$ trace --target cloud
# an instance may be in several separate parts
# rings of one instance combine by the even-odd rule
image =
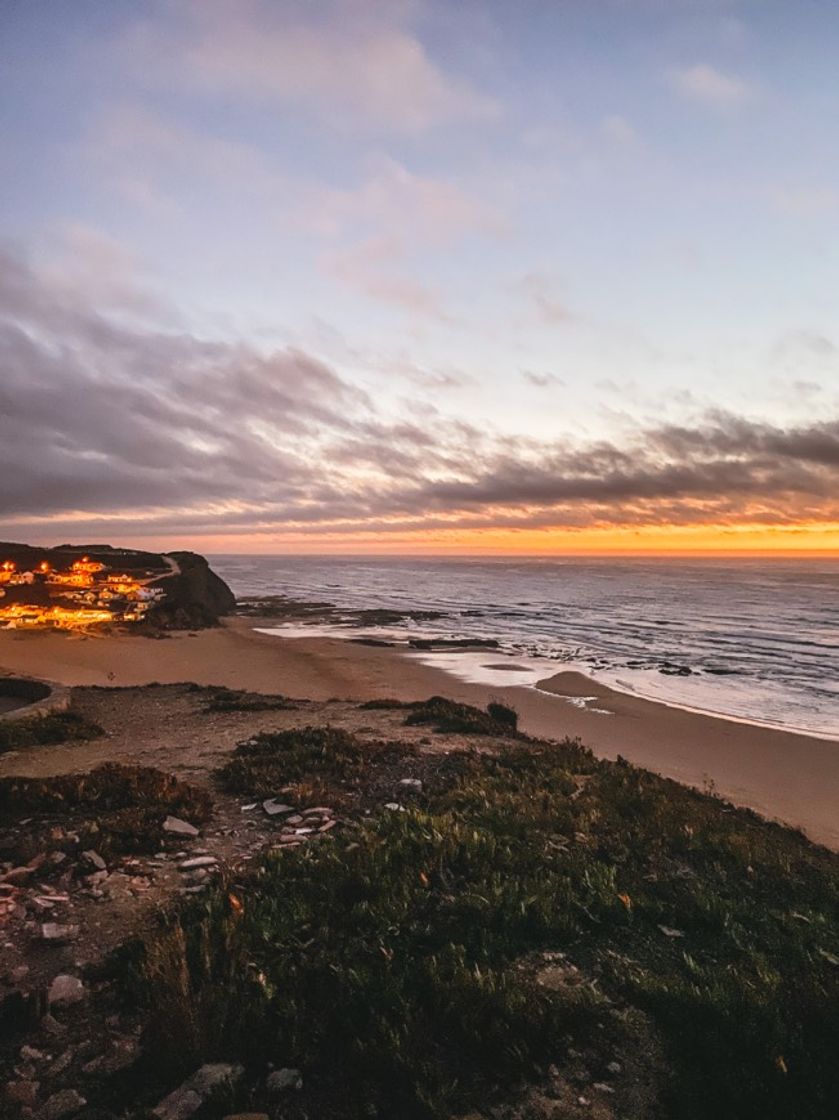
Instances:
[[[36,271],[45,288],[52,291],[55,298],[74,301],[80,300],[109,312],[145,319],[176,321],[173,309],[157,297],[143,280],[143,263],[119,242],[100,231],[81,223],[71,223],[58,230],[57,244],[49,257],[40,261]]]
[[[770,351],[770,360],[786,366],[796,367],[802,364],[839,366],[839,347],[826,334],[810,328],[784,331]]]
[[[499,237],[507,230],[504,216],[496,206],[450,179],[416,174],[404,164],[383,155],[369,156],[356,183],[340,187],[281,170],[267,153],[250,145],[188,128],[134,105],[114,106],[100,118],[82,149],[123,197],[148,209],[159,211],[181,189],[185,178],[201,176],[204,200],[217,193],[222,206],[263,212],[266,234],[310,235],[311,248],[325,275],[376,300],[423,314],[441,315],[440,296],[413,276],[414,256],[438,253],[473,235]]]
[[[404,272],[405,252],[399,239],[390,237],[375,237],[349,247],[326,255],[320,260],[323,270],[349,288],[383,302],[396,305],[409,312],[437,317],[444,317],[440,299],[429,287],[413,279]]]
[[[544,323],[550,325],[561,325],[572,321],[574,317],[557,291],[557,282],[553,277],[541,272],[531,272],[521,277],[517,285],[538,318]]]
[[[368,161],[366,174],[356,187],[342,189],[311,185],[299,211],[299,216],[311,230],[325,236],[338,236],[350,230],[373,229],[418,244],[444,247],[465,234],[476,232],[500,235],[506,228],[504,217],[496,207],[449,180],[415,174],[404,165],[389,157],[377,156]]]
[[[637,427],[619,441],[540,440],[490,431],[414,404],[391,414],[333,368],[297,349],[259,351],[250,346],[158,329],[95,306],[88,291],[77,291],[6,251],[0,255],[0,339],[4,362],[0,391],[0,526],[6,536],[37,532],[81,537],[119,531],[162,535],[301,532],[308,536],[455,528],[760,523],[793,526],[803,521],[839,522],[839,417],[787,428],[725,413],[710,413],[698,422]]]
[[[707,64],[697,64],[686,68],[670,70],[669,75],[671,83],[678,92],[691,99],[711,106],[726,107],[744,103],[752,99],[755,95],[753,88],[740,79],[727,75]]]
[[[331,123],[350,124],[393,132],[414,133],[455,122],[489,120],[498,113],[495,102],[443,68],[431,57],[410,21],[416,6],[368,0],[333,0],[315,5],[290,0],[281,4],[248,0],[192,0],[175,9],[180,18],[162,28],[146,22],[136,25],[124,46],[130,56],[141,59],[145,70],[164,74],[168,80],[211,92],[262,100],[295,110],[308,109]]]
[[[560,377],[555,374],[548,372],[537,372],[526,370],[522,374],[523,379],[532,386],[541,389],[559,387],[565,386],[566,382]]]

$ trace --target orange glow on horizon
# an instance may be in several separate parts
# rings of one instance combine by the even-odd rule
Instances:
[[[188,536],[164,540],[157,536],[145,538],[133,535],[117,541],[122,546],[144,548],[188,548],[207,554],[289,554],[471,556],[485,555],[506,556],[703,556],[724,557],[729,556],[839,558],[839,523],[805,523],[785,526],[751,525],[622,526],[581,529],[481,529],[461,528],[401,531],[331,532],[290,531]]]

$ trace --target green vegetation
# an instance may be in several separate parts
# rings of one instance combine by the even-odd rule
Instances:
[[[45,821],[45,835],[39,838],[37,827],[30,829],[24,842],[34,848],[95,847],[103,856],[109,853],[154,852],[161,846],[163,820],[170,814],[199,825],[208,818],[213,804],[208,793],[154,768],[108,763],[88,773],[59,775],[47,778],[9,777],[0,779],[0,818],[5,822],[32,816],[53,817],[60,813],[64,828],[56,830]],[[68,839],[65,828],[70,828],[73,838]]]
[[[298,703],[283,696],[258,693],[220,687],[212,690],[211,694],[203,710],[207,712],[249,712],[275,710],[292,710],[300,707]]]
[[[5,751],[40,745],[52,745],[74,740],[88,740],[96,738],[104,734],[102,728],[88,721],[77,712],[69,710],[27,717],[0,722],[0,753]]]
[[[616,1116],[742,1119],[834,1118],[839,1088],[839,859],[794,833],[623,763],[598,762],[577,743],[496,742],[496,753],[454,752],[446,757],[399,753],[396,745],[366,743],[339,730],[310,728],[257,739],[241,747],[221,778],[229,788],[275,794],[275,783],[359,782],[366,750],[374,789],[380,773],[419,775],[424,785],[422,808],[397,813],[384,809],[301,849],[270,854],[246,884],[226,886],[170,918],[144,958],[141,983],[154,1017],[150,1038],[173,1074],[212,1058],[301,1067],[305,1088],[283,1107],[284,1118],[440,1120],[526,1094],[526,1086],[545,1084],[551,1063],[571,1077],[582,1053],[592,1080],[609,1080],[608,1065],[618,1060],[623,1073],[611,1079]]]
[[[345,730],[329,727],[320,728],[311,726],[272,733],[262,733],[236,747],[233,759],[217,772],[218,781],[227,791],[253,796],[270,797],[285,789],[299,803],[316,804],[325,801],[344,804],[350,794],[359,790],[362,784],[368,789],[373,785],[375,775],[390,763],[407,755],[405,745],[363,740]]]
[[[489,703],[486,711],[438,696],[433,696],[427,700],[407,702],[389,699],[371,700],[360,705],[360,710],[404,710],[408,713],[405,720],[406,725],[430,725],[435,732],[450,733],[488,735],[499,737],[516,736],[518,716],[513,708],[498,702]]]

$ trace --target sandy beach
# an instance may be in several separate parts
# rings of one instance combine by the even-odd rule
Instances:
[[[839,851],[839,743],[692,712],[614,691],[578,673],[560,672],[541,681],[536,689],[517,686],[492,687],[466,683],[397,649],[377,648],[331,638],[281,638],[254,632],[254,620],[232,619],[217,629],[159,639],[128,635],[0,632],[0,670],[44,677],[68,685],[123,686],[186,681],[271,692],[315,700],[387,698],[414,699],[437,693],[478,705],[498,697],[518,709],[522,729],[531,734],[551,738],[578,737],[601,757],[613,759],[619,755],[636,764],[689,785],[714,788],[721,797],[803,830],[813,840]],[[595,712],[574,705],[573,698],[596,697]]]

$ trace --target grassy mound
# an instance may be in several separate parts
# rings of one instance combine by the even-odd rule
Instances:
[[[278,710],[293,710],[299,707],[298,703],[280,695],[271,695],[221,687],[213,690],[203,710],[207,712],[248,712]]]
[[[102,728],[88,721],[75,711],[68,710],[39,716],[34,716],[0,722],[0,753],[10,750],[40,745],[52,745],[75,740],[88,740],[96,738],[104,734]]]
[[[435,732],[444,733],[474,734],[501,737],[511,737],[517,734],[518,716],[514,709],[497,702],[490,703],[485,711],[470,705],[458,703],[440,696],[433,696],[426,700],[409,702],[387,699],[371,700],[360,705],[360,710],[404,710],[408,713],[405,719],[405,725],[430,725]]]
[[[404,746],[378,741],[369,741],[343,730],[330,727],[321,728],[309,726],[280,732],[262,733],[236,747],[233,758],[216,773],[219,783],[228,791],[249,796],[270,797],[285,789],[299,802],[315,803],[325,800],[344,802],[350,792],[359,788],[361,784],[370,785],[377,772],[409,753]]]
[[[335,1120],[361,1116],[440,1120],[524,1094],[522,1086],[544,1084],[552,1065],[572,1081],[584,1055],[589,1081],[609,1081],[616,1116],[743,1119],[833,1118],[839,1093],[839,860],[794,833],[622,763],[600,763],[578,745],[515,744],[499,754],[455,754],[421,810],[377,813],[331,840],[269,856],[233,904],[223,889],[172,921],[147,953],[144,977],[147,998],[157,1011],[153,1033],[160,1056],[178,1054],[187,1066],[213,1057],[300,1067],[306,1084],[282,1112],[290,1120],[316,1115]],[[310,729],[250,745],[231,765],[282,755],[285,775],[304,782],[325,771],[345,779],[355,773],[362,747],[340,731]],[[665,1074],[638,1055],[663,1054]]]
[[[25,817],[61,817],[63,828],[51,839],[56,830],[47,826],[44,838],[38,835],[37,820],[27,831],[27,841],[36,847],[61,848],[66,846],[66,829],[71,829],[76,838],[69,843],[80,848],[95,847],[101,854],[157,851],[161,842],[161,827],[167,815],[177,816],[197,825],[208,819],[212,806],[210,794],[154,768],[108,763],[88,773],[62,775],[46,778],[9,777],[0,779],[0,818],[6,823]]]

